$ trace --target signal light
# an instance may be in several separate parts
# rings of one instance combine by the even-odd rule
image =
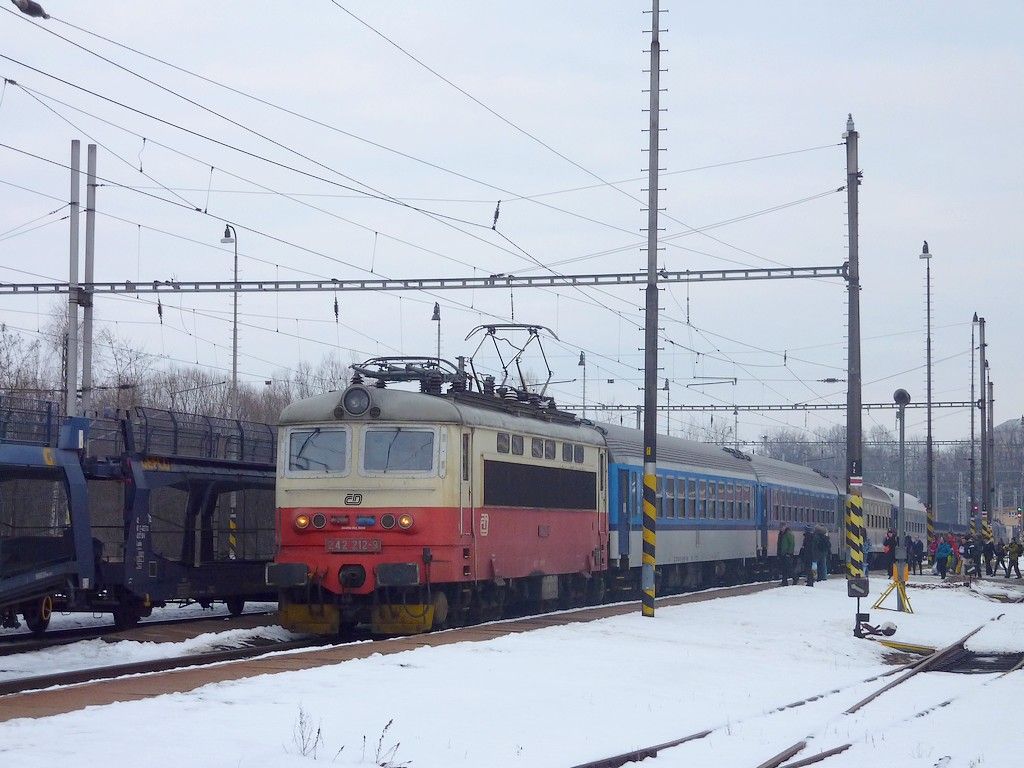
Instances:
[[[398,517],[398,526],[404,530],[408,530],[412,527],[414,523],[414,519],[412,515],[408,513],[404,513]]]
[[[294,523],[295,527],[300,530],[303,530],[309,527],[310,523],[310,519],[309,515],[305,514],[300,514],[296,516]]]

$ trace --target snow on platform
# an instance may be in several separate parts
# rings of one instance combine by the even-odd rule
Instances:
[[[803,738],[819,716],[880,686],[860,681],[885,669],[889,648],[852,637],[855,601],[845,596],[845,580],[834,578],[810,588],[799,586],[658,610],[654,620],[634,614],[582,624],[345,662],[334,666],[206,686],[193,692],[93,708],[42,720],[16,719],[0,725],[0,748],[12,766],[47,768],[67,762],[85,768],[143,760],[149,768],[186,765],[290,768],[315,764],[312,754],[300,755],[299,716],[321,732],[317,761],[342,766],[379,764],[378,750],[396,766],[409,762],[412,768],[464,766],[559,768],[674,739],[702,729],[724,727],[698,748],[709,762],[694,759],[695,751],[668,750],[653,762],[657,765],[750,766],[774,754],[771,747]],[[885,739],[860,740],[850,752],[827,762],[832,765],[932,766],[943,754],[967,755],[984,732],[989,755],[1019,753],[1013,728],[980,727],[987,715],[1007,708],[1008,683],[1020,685],[1024,673],[1013,673],[970,700],[973,710],[963,725],[956,718],[960,702],[898,727],[893,724],[947,689],[955,695],[968,677],[972,686],[989,684],[990,676],[926,675],[918,685],[850,722],[884,731]],[[899,626],[895,639],[934,647],[947,645],[1001,612],[1020,620],[1024,606],[994,603],[966,589],[912,589],[913,615],[871,610],[873,622],[892,621]],[[766,719],[763,715],[776,707],[835,687],[843,690],[832,697]],[[886,585],[877,577],[871,581],[875,593]]]

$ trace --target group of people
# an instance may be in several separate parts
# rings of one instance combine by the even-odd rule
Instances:
[[[813,586],[816,579],[825,580],[829,571],[831,552],[831,540],[825,527],[820,525],[815,527],[808,525],[804,527],[801,545],[799,552],[795,549],[796,542],[794,534],[787,523],[783,523],[779,535],[777,546],[777,553],[782,571],[782,586],[797,585],[800,577],[804,575],[806,586]],[[794,558],[801,568],[794,572]]]
[[[1024,551],[1024,547],[1015,536],[1007,545],[1002,539],[996,540],[989,539],[980,544],[969,533],[961,538],[951,533],[943,537],[936,537],[929,546],[937,574],[943,578],[949,573],[980,576],[983,563],[986,576],[996,576],[1001,568],[1009,579],[1012,571],[1017,579],[1022,579],[1019,563]]]
[[[960,537],[948,532],[944,537],[938,536],[932,539],[927,550],[935,573],[944,579],[948,574],[981,575],[982,563],[988,576],[998,575],[1000,569],[1004,570],[1006,579],[1014,572],[1017,579],[1022,578],[1019,564],[1024,548],[1015,536],[1008,545],[1002,540],[989,539],[981,543],[969,534]],[[804,526],[800,550],[796,551],[796,538],[789,525],[782,522],[779,534],[776,551],[782,574],[781,586],[796,585],[803,575],[806,586],[813,586],[815,579],[822,580],[827,578],[831,553],[831,540],[824,526]],[[906,559],[912,573],[922,575],[926,552],[924,542],[909,535],[903,539]],[[892,573],[899,539],[895,531],[890,528],[883,542],[882,564],[888,575]],[[870,565],[865,561],[865,571]]]

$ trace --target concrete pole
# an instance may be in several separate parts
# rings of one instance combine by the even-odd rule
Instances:
[[[861,370],[860,325],[859,239],[858,196],[860,177],[858,166],[858,135],[850,114],[844,135],[847,160],[848,235],[849,239],[848,262],[848,372],[846,456],[848,493],[852,484],[849,479],[862,477],[862,385]]]
[[[70,240],[69,255],[69,287],[67,325],[65,394],[65,412],[68,417],[78,415],[77,391],[78,387],[78,317],[79,299],[78,292],[79,270],[79,217],[80,195],[80,140],[71,140],[71,173],[69,207]]]
[[[90,143],[87,147],[87,170],[84,281],[90,287],[94,280],[95,220],[97,145]],[[83,315],[82,368],[82,413],[88,416],[93,404],[93,295],[91,288],[85,288],[80,297],[84,306]]]
[[[657,262],[658,246],[658,188],[660,149],[659,143],[660,123],[660,42],[659,38],[660,16],[659,0],[652,0],[650,59],[650,86],[648,168],[647,280],[645,310],[644,419],[644,465],[642,559],[641,567],[642,615],[649,618],[655,616],[656,518],[657,376],[659,307]]]

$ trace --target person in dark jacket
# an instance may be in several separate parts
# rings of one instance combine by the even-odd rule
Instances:
[[[804,530],[801,548],[799,555],[806,577],[806,586],[813,587],[814,583],[814,572],[816,565],[816,550],[815,537],[811,526],[806,526]]]
[[[889,529],[883,541],[884,559],[884,565],[887,577],[891,577],[893,572],[893,567],[895,560],[895,551],[897,547],[898,539],[894,530]]]
[[[994,566],[994,570],[997,574],[999,570],[1006,570],[1006,546],[1002,539],[999,539],[995,546],[994,553],[996,561]]]
[[[1007,548],[1008,561],[1005,578],[1010,578],[1011,570],[1016,571],[1016,579],[1022,579],[1019,565],[1020,554],[1024,554],[1024,548],[1015,537]]]
[[[923,541],[920,538],[913,541],[913,561],[917,575],[923,575],[923,565],[925,554],[925,549]]]
[[[994,574],[993,563],[995,552],[995,545],[991,538],[985,541],[985,542],[982,548],[982,554],[984,559],[986,576],[991,576]]]
[[[781,586],[789,586],[791,578],[793,584],[796,585],[796,578],[792,575],[793,559],[793,555],[795,551],[795,541],[794,536],[788,524],[784,522],[781,525],[777,545],[777,556],[779,561],[782,577]]]
[[[826,529],[823,525],[817,525],[814,530],[815,550],[815,558],[817,565],[817,569],[816,578],[822,581],[827,579],[828,567],[828,561],[831,545]]]

